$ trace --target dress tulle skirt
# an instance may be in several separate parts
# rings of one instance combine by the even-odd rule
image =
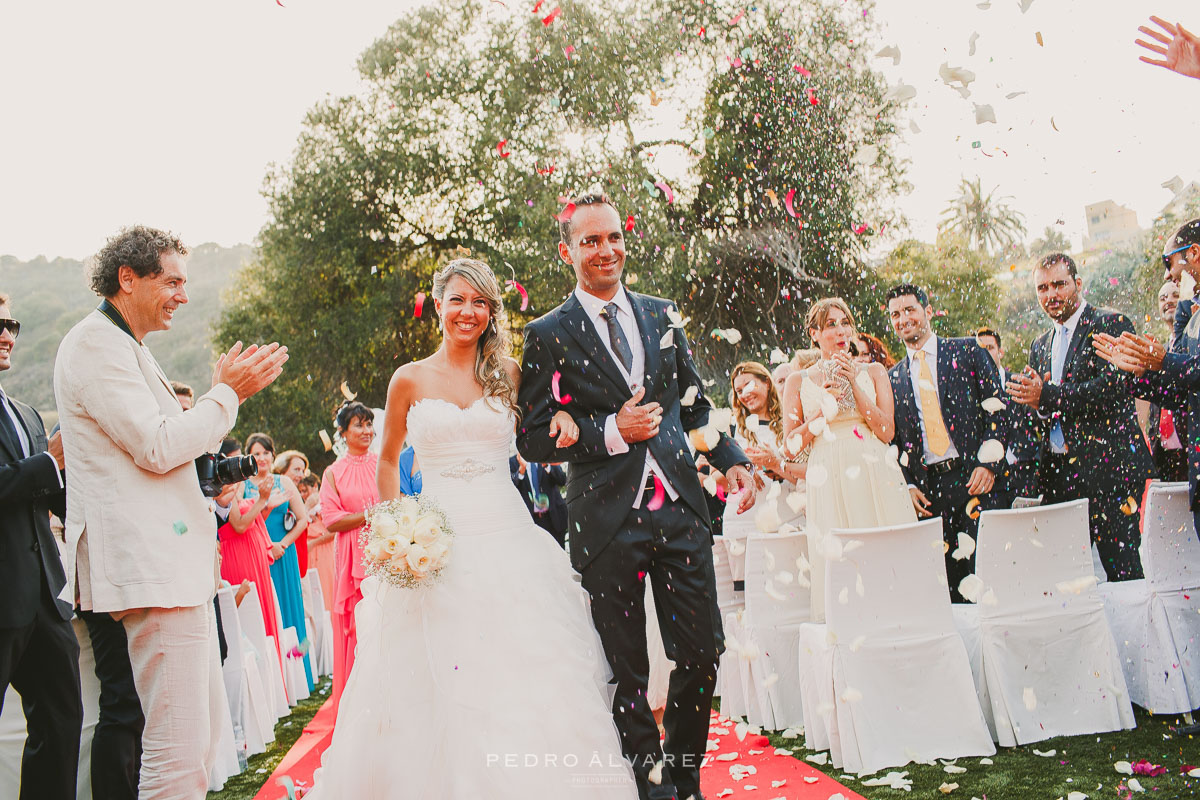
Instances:
[[[587,597],[561,548],[530,521],[487,533],[456,536],[448,563],[438,583],[417,589],[396,588],[370,576],[362,585],[364,600],[357,605],[358,646],[356,662],[340,703],[333,741],[318,772],[311,800],[391,798],[410,800],[477,800],[579,797],[593,800],[636,797],[628,764],[621,756],[619,738],[610,712],[609,671],[590,618]]]
[[[916,522],[916,515],[894,448],[890,448],[874,436],[860,417],[843,421],[839,418],[829,426],[833,439],[819,435],[813,445],[807,471],[807,516],[812,592],[811,608],[814,621],[824,621],[825,599],[824,552],[829,533],[838,528],[869,528]]]

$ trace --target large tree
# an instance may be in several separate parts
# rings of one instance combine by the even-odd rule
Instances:
[[[558,260],[555,215],[563,211],[562,198],[586,190],[605,190],[630,219],[628,274],[637,288],[674,297],[694,319],[690,333],[716,354],[707,371],[715,378],[754,345],[797,344],[794,319],[805,310],[795,298],[833,290],[853,294],[865,273],[862,238],[883,226],[886,201],[900,183],[899,170],[889,151],[893,109],[882,100],[883,81],[868,69],[862,17],[826,0],[760,5],[736,19],[700,0],[649,0],[602,9],[576,0],[541,6],[536,16],[479,0],[460,0],[418,11],[396,22],[360,59],[361,91],[320,103],[307,116],[292,162],[274,169],[265,183],[272,218],[262,232],[260,258],[243,275],[216,332],[220,347],[239,339],[277,339],[291,346],[293,358],[283,378],[239,418],[239,432],[267,427],[285,444],[312,449],[340,399],[343,380],[368,403],[381,406],[393,367],[431,352],[438,340],[431,299],[415,318],[414,296],[429,291],[433,270],[457,254],[472,253],[527,289],[531,306],[520,314],[515,290],[507,298],[516,323],[550,309],[570,290],[574,276]],[[745,333],[741,351],[703,336],[717,326]],[[781,208],[791,187],[796,220]]]
[[[998,188],[985,192],[977,176],[974,180],[962,179],[958,194],[943,212],[943,230],[964,236],[968,245],[988,253],[997,253],[1020,242],[1026,231],[1023,214],[1009,206],[1005,199],[997,196]]]

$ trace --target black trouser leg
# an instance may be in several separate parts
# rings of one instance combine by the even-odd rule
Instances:
[[[943,535],[946,546],[945,560],[949,593],[953,603],[968,603],[959,590],[959,585],[966,576],[973,573],[975,568],[975,557],[974,552],[967,558],[957,559],[952,556],[958,546],[958,533],[964,533],[977,540],[978,532],[978,513],[1004,506],[1005,495],[994,488],[992,492],[979,496],[979,504],[968,512],[968,506],[974,496],[969,494],[967,487],[972,471],[962,466],[937,475],[930,470],[929,479],[931,491],[929,497],[934,514],[943,517]]]
[[[71,800],[75,799],[83,711],[78,666],[79,647],[71,624],[59,617],[47,588],[36,616],[30,625],[14,629],[0,629],[0,706],[3,701],[3,694],[9,682],[20,695],[26,722],[27,734],[21,766],[20,800]]]
[[[1072,464],[1066,455],[1056,454],[1048,457],[1041,477],[1046,495],[1046,503],[1060,503],[1088,497],[1090,540],[1096,547],[1109,581],[1117,581],[1139,579],[1143,577],[1139,554],[1141,501],[1145,486],[1127,482],[1114,489],[1099,489],[1095,475],[1079,472],[1077,464]],[[1121,509],[1132,496],[1138,511],[1128,515]]]
[[[93,797],[117,800],[136,800],[141,757],[141,739],[145,721],[133,679],[124,627],[107,613],[81,611],[77,612],[84,620],[90,634],[95,660],[95,673],[100,684],[99,717],[93,736],[91,763]]]
[[[1160,479],[1164,481],[1175,482],[1181,482],[1188,480],[1186,454],[1184,449],[1167,449],[1160,447],[1156,452],[1155,463]]]
[[[633,764],[640,798],[654,800],[687,796],[698,791],[699,766],[705,752],[717,662],[723,643],[716,602],[709,530],[702,520],[683,504],[669,501],[658,511],[632,510],[622,530],[583,571],[583,585],[592,597],[592,614],[617,684],[613,708],[625,755]],[[648,666],[644,596],[646,574],[652,578],[659,624],[667,656],[677,663],[670,684],[663,724],[667,732],[665,755],[647,698]],[[649,783],[648,772],[660,761],[665,762],[661,784]]]

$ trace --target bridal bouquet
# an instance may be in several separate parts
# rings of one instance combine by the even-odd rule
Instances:
[[[437,578],[448,560],[452,531],[443,512],[430,497],[420,495],[381,502],[367,511],[367,521],[360,534],[365,571],[399,587],[414,588],[432,583]]]

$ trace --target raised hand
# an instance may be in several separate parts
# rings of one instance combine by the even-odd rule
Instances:
[[[653,402],[643,405],[637,405],[645,396],[645,387],[639,387],[632,397],[621,407],[616,416],[616,423],[623,440],[630,444],[647,440],[657,435],[663,412],[659,403]]]
[[[730,495],[742,492],[736,513],[741,514],[752,508],[755,502],[758,488],[749,471],[744,465],[738,465],[729,469],[725,474],[727,489]]]
[[[1140,61],[1165,68],[1184,76],[1200,79],[1200,39],[1186,30],[1180,23],[1172,24],[1153,15],[1149,19],[1163,31],[1156,30],[1143,25],[1137,29],[1153,42],[1139,38],[1135,42],[1140,46],[1160,57],[1140,56]]]
[[[282,372],[283,365],[288,359],[287,348],[275,343],[262,347],[252,345],[242,350],[242,343],[238,342],[227,353],[220,357],[214,370],[213,385],[223,383],[230,386],[238,396],[239,402],[243,402],[273,382]]]
[[[1012,374],[1005,389],[1015,402],[1037,409],[1039,407],[1043,383],[1051,378],[1048,372],[1044,377],[1027,365],[1023,372]]]
[[[1105,333],[1096,334],[1093,338],[1093,346],[1099,356],[1118,369],[1139,376],[1147,370],[1157,370],[1161,368],[1166,349],[1163,345],[1152,338],[1125,332],[1118,338]]]

